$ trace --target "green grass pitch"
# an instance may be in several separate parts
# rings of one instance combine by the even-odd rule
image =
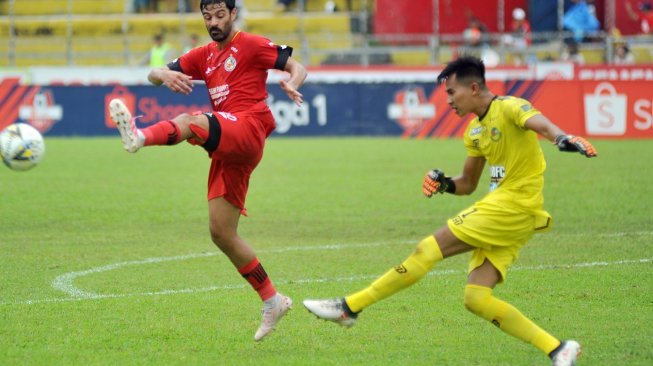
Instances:
[[[260,301],[223,255],[209,241],[205,192],[209,160],[203,150],[187,145],[148,148],[133,155],[123,151],[117,138],[48,138],[45,160],[31,171],[19,173],[0,166],[0,268],[0,365],[399,365],[548,365],[548,359],[533,347],[508,336],[464,309],[462,300],[468,254],[442,261],[429,276],[410,288],[363,311],[356,326],[348,330],[313,318],[300,303],[305,298],[340,296],[359,289],[409,255],[416,243],[486,192],[487,171],[477,192],[464,198],[445,195],[427,199],[420,194],[423,172],[437,167],[453,175],[460,173],[465,155],[461,140],[404,140],[392,138],[273,138],[268,141],[265,157],[253,175],[247,203],[249,217],[241,219],[240,235],[252,244],[278,289],[296,301],[293,309],[269,338],[256,344],[252,337],[260,321]],[[555,336],[580,340],[584,350],[578,365],[653,365],[653,178],[651,141],[595,141],[600,157],[589,160],[577,154],[562,153],[542,142],[547,161],[545,207],[555,218],[552,232],[537,235],[525,246],[506,283],[496,288],[495,295],[513,304]]]

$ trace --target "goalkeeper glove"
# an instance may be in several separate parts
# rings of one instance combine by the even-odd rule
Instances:
[[[450,177],[445,176],[445,173],[437,169],[435,169],[426,173],[423,182],[422,191],[425,196],[429,198],[435,193],[443,193],[446,191],[451,193],[455,193],[455,185],[453,181]]]
[[[578,152],[587,157],[596,157],[597,155],[596,150],[590,142],[583,138],[572,135],[558,135],[555,139],[555,143],[560,151],[571,152]]]

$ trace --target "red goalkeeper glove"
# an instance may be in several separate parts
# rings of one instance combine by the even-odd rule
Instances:
[[[590,142],[583,138],[572,135],[558,135],[555,139],[555,143],[560,151],[573,152],[578,152],[585,156],[589,158],[598,156],[596,150]]]
[[[455,193],[455,185],[450,177],[445,176],[445,173],[437,169],[435,169],[426,173],[424,178],[422,187],[422,191],[425,196],[429,198],[435,193],[443,193],[446,191],[451,193]]]

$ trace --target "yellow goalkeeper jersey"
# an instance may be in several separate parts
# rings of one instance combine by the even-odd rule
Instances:
[[[498,96],[493,99],[488,110],[484,116],[474,118],[467,127],[464,134],[464,143],[469,156],[476,157],[485,157],[490,169],[490,194],[483,199],[498,202],[504,205],[528,211],[540,211],[543,204],[543,173],[546,167],[546,163],[536,133],[524,127],[525,122],[531,117],[540,113],[526,100],[510,96]]]

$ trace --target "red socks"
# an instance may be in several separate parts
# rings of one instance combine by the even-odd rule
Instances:
[[[257,292],[264,302],[276,294],[276,290],[269,278],[266,272],[256,257],[248,264],[243,267],[238,269],[238,271],[250,284]]]
[[[141,131],[145,137],[144,146],[155,145],[173,145],[180,142],[180,129],[176,123],[168,120],[164,120],[156,123],[154,125],[141,129]]]

